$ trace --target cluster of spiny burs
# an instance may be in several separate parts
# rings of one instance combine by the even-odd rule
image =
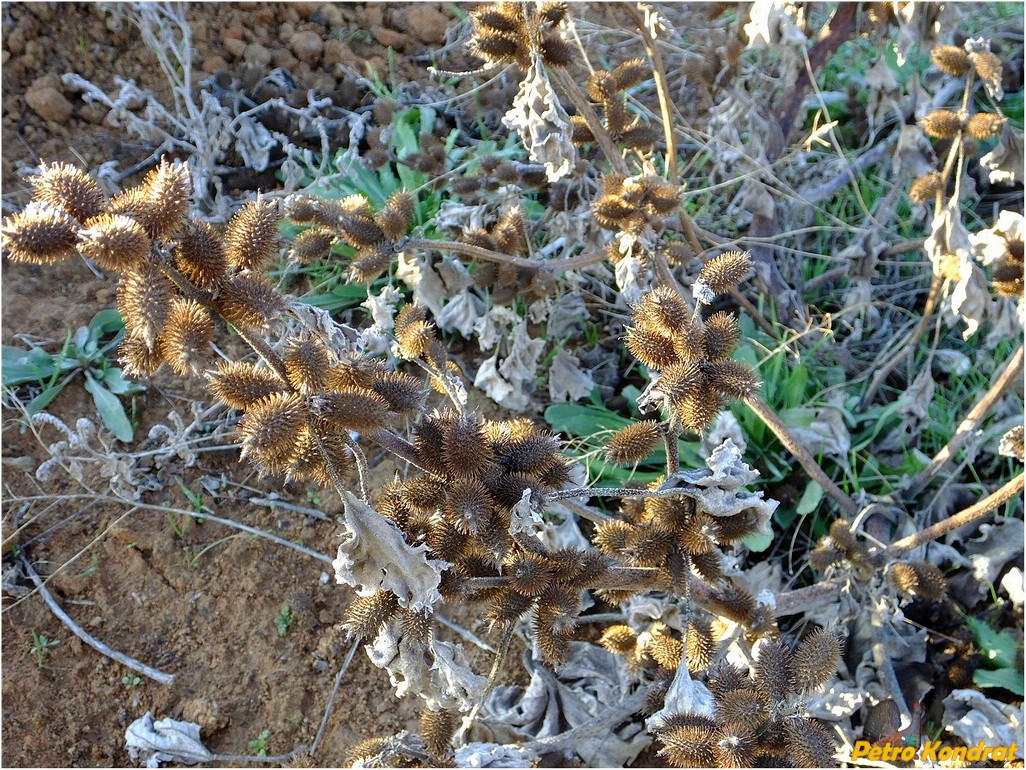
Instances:
[[[824,536],[810,554],[810,565],[819,573],[849,573],[863,583],[882,570],[889,585],[902,596],[936,602],[943,599],[947,590],[947,581],[942,571],[935,565],[924,560],[899,560],[882,564],[880,558],[873,555],[866,544],[857,538],[846,521],[839,519],[832,523],[828,535]]]
[[[753,370],[730,358],[739,340],[740,331],[736,317],[722,310],[703,319],[701,308],[712,303],[716,296],[732,290],[751,270],[750,256],[747,252],[728,251],[707,262],[694,285],[696,309],[693,313],[679,294],[667,287],[657,288],[645,296],[635,309],[626,338],[626,346],[638,360],[659,373],[650,390],[662,399],[672,427],[701,432],[707,428],[729,399],[747,400],[758,392],[760,384]]]
[[[809,634],[793,652],[777,639],[760,640],[752,672],[724,660],[711,671],[706,684],[713,697],[713,711],[660,713],[654,732],[661,746],[660,752],[673,765],[679,767],[836,767],[834,741],[828,729],[819,721],[803,715],[805,698],[828,680],[840,661],[841,643],[830,631],[819,630]]]
[[[536,51],[547,66],[565,66],[571,62],[573,49],[563,38],[559,28],[566,16],[567,2],[526,3],[522,2],[500,2],[477,7],[470,15],[474,31],[469,45],[472,52],[492,65],[515,64],[525,71],[530,68]]]
[[[602,126],[614,140],[632,151],[645,152],[651,150],[660,135],[656,128],[628,110],[626,91],[651,77],[651,69],[648,63],[640,59],[630,59],[619,64],[611,71],[598,70],[590,75],[586,84],[586,93],[590,101],[600,106]],[[592,131],[582,116],[572,116],[573,142],[577,145],[585,145],[596,141]]]
[[[960,142],[965,135],[979,142],[996,136],[1001,132],[1005,119],[999,114],[979,112],[970,115],[964,108],[957,111],[937,109],[925,115],[919,123],[925,134],[934,139]],[[951,45],[937,45],[931,51],[931,57],[934,64],[940,71],[952,77],[966,79],[965,89],[971,88],[972,77],[978,77],[993,91],[1000,91],[1003,65],[1000,58],[989,50],[969,51],[962,47]],[[916,179],[910,187],[909,194],[914,203],[929,203],[943,195],[947,180],[941,170],[934,170]]]
[[[12,260],[46,264],[79,252],[103,268],[121,273],[117,301],[127,331],[117,353],[130,376],[151,376],[165,361],[177,374],[197,374],[208,364],[217,319],[228,323],[264,358],[263,364],[219,360],[209,378],[212,392],[220,401],[245,412],[240,425],[244,451],[262,473],[310,479],[326,485],[353,467],[351,431],[374,432],[398,415],[415,415],[423,403],[424,391],[417,379],[387,370],[380,363],[358,355],[342,356],[314,333],[293,334],[275,350],[263,339],[287,312],[289,301],[261,274],[278,252],[278,206],[259,197],[243,206],[221,233],[212,225],[186,218],[192,189],[187,165],[164,160],[138,185],[107,200],[94,180],[68,164],[44,165],[32,181],[34,200],[21,212],[3,221],[4,247]],[[382,251],[409,227],[413,203],[403,193],[393,198],[374,218],[355,200],[318,208],[323,220],[350,241]]]

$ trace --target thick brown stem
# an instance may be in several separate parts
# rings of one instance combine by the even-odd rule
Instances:
[[[921,471],[912,481],[909,488],[910,494],[915,495],[924,488],[945,463],[959,451],[989,411],[1013,384],[1021,380],[1024,363],[1024,349],[1021,344],[1007,362],[1004,369],[991,386],[969,412],[945,447],[936,454],[928,466]]]
[[[982,518],[998,507],[1023,491],[1024,485],[1024,478],[1022,473],[982,500],[968,508],[914,534],[893,543],[879,555],[885,561],[974,522]]]
[[[456,241],[420,239],[410,239],[403,242],[403,250],[424,250],[447,251],[485,261],[508,264],[528,268],[543,269],[553,272],[580,268],[605,261],[608,257],[607,252],[595,252],[561,260],[528,259],[493,251],[488,249]]]
[[[579,86],[564,68],[554,67],[549,70],[550,77],[559,87],[562,92],[569,98],[577,112],[586,122],[599,147],[617,172],[629,175],[630,170],[621,152],[604,126]]]
[[[768,404],[756,395],[745,402],[767,426],[788,450],[792,453],[809,476],[821,486],[825,492],[833,498],[846,514],[856,514],[860,507],[828,477],[805,447],[801,445],[788,428]]]

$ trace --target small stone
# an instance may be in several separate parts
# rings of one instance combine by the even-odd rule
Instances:
[[[345,44],[340,40],[333,38],[324,42],[323,59],[323,65],[326,67],[334,67],[335,65],[347,63],[353,54]]]
[[[444,42],[449,22],[448,18],[436,8],[428,4],[410,5],[406,13],[406,29],[424,44],[440,44]]]
[[[241,26],[233,25],[226,30],[224,34],[225,40],[230,39],[245,40],[245,31]]]
[[[316,2],[294,2],[289,4],[289,6],[296,11],[300,18],[305,18],[317,12],[320,8],[320,4]]]
[[[278,68],[282,68],[286,70],[292,70],[297,64],[299,60],[288,50],[284,48],[278,48],[273,52],[272,59],[274,67]]]
[[[244,53],[248,45],[243,40],[235,38],[226,38],[224,42],[224,46],[226,50],[232,57],[237,58],[241,57]]]
[[[272,57],[271,53],[266,47],[259,43],[251,43],[245,47],[243,54],[243,60],[247,63],[259,67],[266,67],[270,64]]]
[[[26,104],[45,120],[61,125],[68,121],[74,111],[74,107],[63,95],[59,90],[51,87],[31,88],[25,94]]]
[[[278,40],[283,43],[287,43],[296,32],[295,27],[292,23],[286,22],[279,27],[278,34]]]
[[[374,37],[380,45],[397,49],[404,49],[410,40],[409,36],[403,33],[383,27],[379,27],[374,33]]]
[[[343,22],[343,17],[341,12],[335,4],[330,3],[321,5],[318,10],[319,14],[324,17],[329,28],[337,28],[342,26]]]
[[[203,696],[185,701],[182,705],[182,720],[195,723],[200,726],[202,736],[207,739],[214,733],[226,726],[229,718],[222,711],[218,703],[209,696]]]
[[[324,40],[318,35],[310,31],[301,31],[292,36],[289,45],[299,60],[306,62],[312,66],[315,66],[321,58],[324,46]]]
[[[210,74],[214,74],[220,71],[227,69],[228,65],[225,59],[218,55],[212,55],[203,60],[202,67],[203,71]]]
[[[97,103],[87,103],[80,108],[78,112],[79,117],[84,121],[95,126],[101,124],[107,113],[107,108]]]

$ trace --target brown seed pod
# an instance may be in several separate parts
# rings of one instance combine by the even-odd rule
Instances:
[[[717,703],[721,702],[726,693],[750,687],[751,681],[747,670],[722,659],[711,674],[708,684],[709,688],[716,697]],[[729,716],[725,718],[730,721],[735,721]],[[748,700],[757,700],[753,696]],[[754,696],[754,691],[749,690],[750,693]]]
[[[635,58],[623,62],[615,67],[611,74],[614,81],[614,88],[621,91],[628,89],[651,77],[651,67],[647,62],[641,59]]]
[[[587,96],[592,102],[601,103],[613,97],[617,90],[616,82],[612,74],[605,71],[600,70],[592,73],[589,78],[586,85]]]
[[[667,730],[660,730],[655,736],[664,745],[659,754],[666,757],[671,764],[677,767],[712,767],[714,760],[712,745],[712,738],[715,731],[715,723],[709,718],[696,715],[687,715],[684,724],[679,724]]]
[[[689,324],[690,315],[687,305],[677,292],[667,287],[659,287],[645,295],[633,311],[633,319],[636,325],[658,331],[670,336],[674,335],[684,330]]]
[[[721,721],[711,739],[712,749],[716,767],[733,768],[753,767],[758,745],[755,733],[752,729],[742,727],[735,723]]]
[[[990,113],[976,113],[969,120],[966,125],[966,132],[975,139],[983,141],[999,135],[1006,120],[999,115]]]
[[[986,85],[990,86],[994,90],[998,90],[1001,84],[1003,67],[1001,59],[997,55],[990,51],[980,51],[969,54],[969,55],[977,74]]]
[[[754,597],[743,587],[731,580],[719,587],[706,603],[706,608],[714,613],[735,621],[744,623],[750,620],[757,606]],[[697,564],[699,557],[695,557],[693,561]]]
[[[737,678],[731,677],[729,681],[714,681],[711,688],[716,695],[717,715],[725,723],[733,724],[745,729],[758,730],[768,718],[767,707],[768,703],[752,686],[747,673],[733,665],[725,665],[738,674]],[[717,669],[717,677],[720,678],[720,671],[726,667],[722,663]]]
[[[448,491],[446,498],[444,514],[461,533],[468,534],[476,533],[479,522],[484,520],[489,514],[491,507],[491,500],[487,489],[480,481],[473,479],[468,479],[455,482]]]
[[[270,368],[259,368],[253,364],[241,362],[222,362],[218,363],[217,371],[208,375],[211,391],[217,399],[229,406],[238,409],[246,409],[257,402],[275,393],[283,393],[287,391],[287,387]]]
[[[232,218],[228,224],[225,234],[225,253],[229,264],[236,270],[264,271],[270,261],[276,254],[278,242],[278,208],[275,202],[259,198],[246,203]]]
[[[341,239],[355,248],[373,246],[386,240],[384,232],[370,216],[355,215],[341,216],[337,225]]]
[[[629,465],[640,462],[649,457],[662,440],[664,434],[659,423],[653,420],[646,420],[624,426],[612,436],[607,444],[605,456],[608,463],[619,465]]]
[[[641,152],[649,152],[660,138],[661,134],[655,126],[645,123],[638,123],[619,132],[617,138],[627,148]],[[650,208],[663,213],[669,213],[680,203],[676,198],[672,200],[664,197],[655,202],[650,202]]]
[[[785,745],[799,767],[814,768],[836,766],[834,757],[835,747],[830,731],[818,720],[802,717],[795,717],[785,721]]]
[[[222,240],[213,226],[205,222],[186,221],[178,231],[176,245],[173,254],[175,267],[196,287],[209,291],[214,290],[225,280],[227,273],[227,261]]]
[[[166,158],[161,160],[160,165],[150,171],[139,187],[143,197],[138,211],[140,224],[144,226],[152,239],[160,241],[170,237],[183,221],[188,210],[192,186],[191,176],[188,165],[178,160],[168,163]]]
[[[443,449],[448,475],[455,478],[468,478],[480,476],[493,459],[493,454],[487,443],[483,430],[483,422],[480,414],[472,412],[461,415],[449,412],[442,419]]]
[[[327,259],[331,254],[331,247],[336,241],[336,237],[333,232],[319,225],[315,225],[299,233],[293,240],[287,253],[290,260],[301,265],[306,265]]]
[[[349,266],[349,275],[352,283],[368,283],[372,281],[389,268],[395,255],[390,243],[382,242],[370,246],[360,247]]]
[[[373,639],[376,635],[379,628],[396,614],[399,608],[397,598],[394,594],[388,591],[379,591],[369,596],[358,596],[348,607],[343,617],[342,626],[347,629],[351,639]]]
[[[612,556],[622,555],[627,548],[627,540],[634,531],[633,527],[626,522],[622,522],[617,519],[611,519],[605,522],[600,522],[596,528],[592,541],[599,550]]]
[[[578,548],[568,547],[557,551],[550,556],[550,565],[553,569],[556,585],[567,588],[584,588],[592,585],[603,577],[611,567],[611,562],[606,556],[594,551],[584,551]]]
[[[692,555],[704,554],[713,551],[716,546],[716,530],[713,518],[704,513],[699,513],[692,517],[690,521],[677,532],[677,540],[682,550],[686,553]]]
[[[525,596],[536,597],[540,595],[553,583],[553,572],[544,556],[533,553],[524,553],[508,561],[506,567],[506,573],[510,579],[510,585],[513,590]]]
[[[602,196],[594,203],[592,208],[595,220],[603,229],[614,230],[620,230],[632,215],[636,213],[636,208],[623,200],[619,195],[607,194]]]
[[[78,243],[79,222],[65,211],[49,204],[33,201],[28,204],[24,210],[5,219],[0,230],[3,236],[3,245],[7,256],[14,262],[29,262],[39,264],[52,264],[75,253]]]
[[[504,587],[497,592],[486,611],[485,616],[490,623],[503,627],[508,626],[514,623],[534,606],[535,599],[518,592],[509,587]]]
[[[679,402],[674,403],[676,417],[680,420],[681,424],[690,430],[701,433],[710,425],[725,405],[725,400],[717,391],[707,390],[692,393]]]
[[[706,263],[700,273],[695,287],[696,293],[696,299],[704,304],[711,304],[703,297],[704,293],[699,285],[706,287],[714,295],[724,294],[736,286],[750,274],[752,267],[750,253],[735,250],[725,252]]]
[[[87,223],[87,227],[79,231],[79,251],[86,257],[91,259],[104,269],[122,272],[130,271],[140,265],[149,253],[150,247],[150,240],[142,226],[132,218],[122,215],[108,215],[104,214]]]
[[[526,234],[526,227],[523,209],[519,206],[513,206],[496,225],[491,234],[495,239],[500,251],[510,254],[514,254],[526,252],[528,244]]]
[[[344,480],[351,474],[355,467],[354,459],[348,445],[348,435],[338,431],[325,431],[316,438],[308,428],[302,432],[301,438],[286,474],[288,479],[309,479],[322,486],[329,487],[335,483],[320,446],[323,447],[336,473]]]
[[[963,48],[951,45],[936,45],[930,52],[931,58],[935,66],[943,72],[954,77],[963,77],[969,71],[970,63],[969,55]]]
[[[666,334],[642,327],[632,327],[627,330],[625,342],[628,349],[634,357],[647,366],[657,370],[666,370],[679,362],[673,338]]]
[[[594,142],[595,138],[586,120],[582,116],[574,115],[570,117],[572,132],[572,142],[576,145],[581,145]]]
[[[656,178],[650,184],[645,197],[646,202],[654,214],[665,215],[672,213],[680,204],[681,188],[664,182]],[[654,143],[654,139],[645,144],[650,145]]]
[[[232,277],[224,285],[217,302],[217,308],[223,317],[234,326],[244,329],[250,327],[266,330],[274,319],[286,309],[286,301],[274,285],[256,274],[245,272]]]
[[[283,354],[282,359],[291,384],[300,392],[306,394],[318,392],[326,388],[329,380],[331,359],[323,343],[315,338],[308,338],[290,343]]]
[[[916,179],[912,184],[909,191],[909,196],[913,203],[920,204],[924,204],[933,202],[936,196],[937,192],[941,191],[943,180],[941,173],[935,170],[928,173]]]
[[[962,117],[958,114],[949,110],[938,109],[931,112],[921,119],[920,124],[927,136],[940,139],[948,139],[954,137],[962,128],[963,124]]]
[[[243,457],[251,457],[261,471],[273,474],[284,472],[300,448],[307,425],[307,410],[302,399],[295,393],[274,393],[249,406],[239,426],[243,442]]]
[[[645,648],[645,652],[661,666],[671,670],[677,670],[684,655],[684,645],[682,641],[670,635],[667,629],[663,629],[662,633],[654,633],[648,644]]]
[[[737,319],[732,314],[722,311],[714,314],[705,320],[705,350],[707,359],[712,362],[724,361],[728,359],[735,348],[740,337],[740,329]]]
[[[538,11],[538,18],[540,22],[550,25],[558,25],[564,20],[568,11],[568,3],[566,2],[549,0],[549,1],[542,3]]]
[[[297,224],[309,224],[315,222],[318,218],[321,207],[321,203],[319,199],[309,196],[295,194],[287,197],[283,205],[283,217]]]
[[[208,310],[194,300],[176,296],[172,301],[167,322],[161,336],[161,343],[165,359],[173,370],[180,375],[198,374],[213,337],[214,331],[213,321]]]
[[[936,602],[942,600],[947,590],[947,582],[943,573],[936,565],[923,561],[912,561],[908,562],[897,562],[891,565],[887,572],[888,582],[901,593],[908,595],[921,597],[927,600]]]
[[[673,336],[676,355],[680,363],[685,364],[698,363],[703,361],[707,358],[706,351],[705,328],[697,321]]]
[[[371,389],[383,398],[388,404],[390,411],[403,415],[412,416],[418,414],[423,406],[427,394],[420,380],[402,372],[387,372],[378,376],[371,385]]]
[[[408,190],[400,189],[390,195],[384,206],[373,219],[387,239],[396,240],[405,236],[413,222],[415,206],[415,201],[413,196]]]
[[[394,331],[397,338],[401,336],[409,326],[426,320],[426,310],[421,306],[413,304],[407,304],[400,310],[395,319],[394,326]]]
[[[711,391],[711,387],[707,384],[702,367],[696,362],[682,363],[675,361],[662,371],[662,375],[657,384],[657,390],[666,396],[675,407],[683,403],[688,399],[707,391]]]
[[[818,629],[804,639],[798,647],[790,664],[790,675],[793,688],[798,694],[808,694],[827,681],[836,671],[841,658],[842,648],[841,640],[832,632],[822,629]]]
[[[658,567],[663,565],[674,546],[674,537],[672,532],[654,527],[639,527],[632,530],[628,535],[623,553],[634,566],[645,567]]]
[[[770,703],[785,701],[790,684],[789,677],[792,655],[777,639],[762,639],[756,658],[755,673],[755,687],[760,696]]]
[[[574,47],[559,35],[545,35],[538,46],[543,61],[546,65],[558,67],[566,67],[573,61]]]
[[[534,432],[530,434],[511,438],[509,442],[505,443],[497,458],[504,468],[510,472],[536,473],[547,468],[553,461],[562,459],[560,453],[560,445],[558,439],[550,434],[538,432]]]
[[[400,332],[400,325],[397,318],[396,327],[396,335],[399,346],[399,351],[403,358],[412,359],[426,357],[431,348],[431,343],[435,341],[433,324],[423,320],[410,323],[404,323]]]
[[[754,397],[761,388],[761,384],[752,369],[742,363],[731,360],[709,362],[704,367],[708,383],[718,391],[729,397],[743,401]]]
[[[315,412],[322,418],[336,427],[347,430],[364,431],[382,427],[386,421],[388,413],[388,403],[379,395],[370,390],[356,389],[348,391],[326,392],[313,398]]]
[[[692,620],[688,625],[686,641],[685,654],[689,669],[693,671],[704,671],[712,664],[715,651],[715,643],[713,637],[711,625],[707,619],[698,618]]]
[[[603,110],[604,122],[607,129],[614,139],[622,140],[624,132],[638,125],[633,115],[629,110],[623,97],[617,94],[603,101]]]
[[[86,174],[70,164],[60,162],[51,164],[41,163],[38,174],[29,179],[34,192],[34,199],[61,209],[80,222],[85,222],[98,216],[104,208],[105,197],[99,184]]]
[[[510,33],[498,31],[482,30],[473,37],[470,44],[471,49],[475,54],[484,59],[496,63],[505,63],[526,57],[521,37],[515,32]]]
[[[163,362],[163,353],[159,345],[155,345],[152,349],[142,338],[128,334],[118,347],[118,359],[123,366],[125,373],[132,377],[145,377],[153,375],[160,367]]]
[[[430,756],[442,758],[450,753],[450,742],[460,722],[459,713],[454,710],[435,710],[425,707],[421,712],[419,720],[420,733]]]
[[[118,287],[118,307],[122,315],[129,334],[145,340],[148,347],[154,349],[166,323],[173,295],[173,287],[159,266],[153,262],[146,260],[130,272],[124,274]]]
[[[607,650],[616,654],[624,655],[633,654],[637,642],[638,636],[629,625],[615,625],[605,629],[598,643]]]
[[[847,521],[843,519],[835,519],[830,525],[829,535],[834,544],[843,552],[848,553],[858,550],[860,546]]]

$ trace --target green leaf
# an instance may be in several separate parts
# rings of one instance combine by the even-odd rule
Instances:
[[[2,349],[2,359],[0,359],[0,374],[2,374],[2,384],[9,387],[32,382],[42,382],[53,377],[56,373],[71,370],[78,365],[77,361],[70,359],[64,359],[58,362],[55,356],[40,348],[27,350],[5,345]]]
[[[85,389],[91,393],[104,425],[121,441],[129,442],[133,440],[134,430],[119,399],[105,387],[93,378],[90,374],[86,373]]]
[[[752,552],[760,552],[764,551],[770,546],[773,541],[773,537],[772,533],[766,534],[756,532],[750,533],[741,539],[745,546]]]
[[[100,378],[106,388],[116,395],[124,395],[143,391],[144,387],[138,383],[125,378],[122,368],[112,367],[105,370]]]
[[[981,659],[988,662],[991,668],[1002,668],[1014,666],[1016,659],[1016,641],[1010,632],[1006,631],[999,632],[983,621],[972,617],[967,617],[966,622],[975,635],[977,643],[981,650],[980,655]]]
[[[1024,696],[1024,678],[1022,673],[1013,668],[1003,668],[996,670],[977,669],[974,673],[973,682],[979,687],[998,687],[1003,688],[1020,697]]]
[[[824,489],[815,481],[810,481],[797,505],[797,514],[806,515],[813,512],[818,507],[824,496]]]

